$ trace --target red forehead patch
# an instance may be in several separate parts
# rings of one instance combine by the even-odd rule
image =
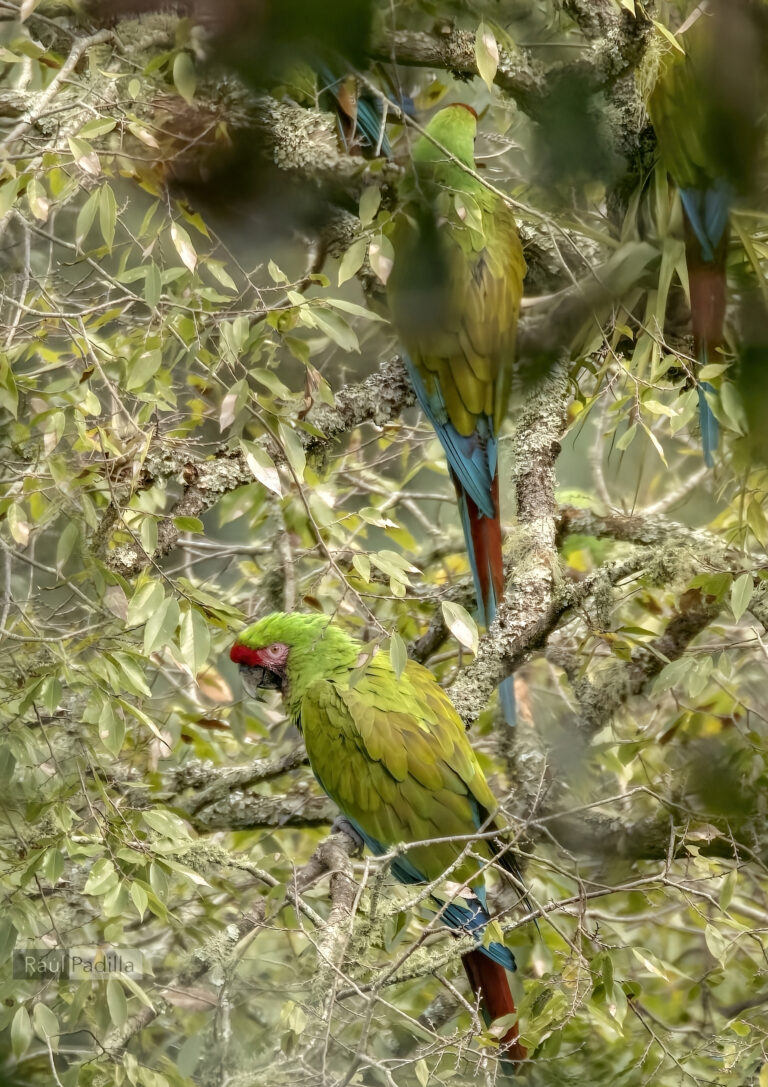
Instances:
[[[230,651],[230,658],[234,663],[243,664],[254,667],[262,665],[261,649],[254,649],[249,647],[242,643],[236,642],[232,647]]]

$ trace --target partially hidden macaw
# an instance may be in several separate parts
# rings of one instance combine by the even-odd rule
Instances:
[[[454,485],[476,593],[480,621],[487,626],[493,619],[505,589],[499,502],[498,437],[507,409],[525,263],[514,216],[504,201],[444,153],[432,140],[448,150],[463,165],[473,170],[477,115],[471,107],[456,103],[438,111],[413,146],[410,164],[400,192],[404,200],[392,236],[394,263],[386,286],[391,317],[405,352],[404,359],[421,406],[443,446]],[[507,723],[515,724],[514,680],[510,677],[500,687],[501,701]]]
[[[313,774],[361,840],[375,855],[383,855],[400,843],[422,843],[395,856],[390,869],[397,880],[406,885],[437,881],[445,874],[454,889],[432,895],[441,921],[457,935],[471,934],[476,946],[462,955],[464,967],[487,1022],[517,1014],[506,972],[517,969],[512,952],[499,942],[481,943],[488,920],[484,869],[495,860],[519,882],[519,871],[495,816],[498,807],[451,701],[428,670],[410,660],[398,680],[387,653],[366,647],[324,616],[274,613],[247,627],[236,641],[229,656],[239,667],[246,692],[258,698],[262,689],[280,689],[291,719],[302,732]],[[515,1021],[500,1039],[500,1052],[506,1063],[526,1059]],[[470,843],[468,837],[482,831],[499,833]]]
[[[392,157],[392,148],[385,130],[386,118],[381,99],[360,85],[356,77],[351,74],[337,74],[340,64],[322,61],[316,64],[320,101],[331,98],[335,109],[340,137],[346,150],[351,153],[358,147],[368,156]]]
[[[751,0],[711,0],[696,5],[677,34],[682,51],[670,47],[661,58],[657,78],[648,99],[648,110],[656,134],[661,160],[679,191],[683,210],[694,350],[700,366],[721,362],[726,304],[726,264],[731,204],[738,190],[749,189],[760,139],[760,117],[764,110],[764,12]],[[711,468],[719,437],[719,427],[709,402],[716,392],[707,380],[698,383],[700,425],[705,461]]]
[[[659,74],[648,103],[662,161],[679,191],[684,215],[686,262],[688,270],[694,351],[701,366],[719,361],[722,342],[726,300],[726,259],[732,186],[726,178],[719,176],[718,163],[711,153],[707,85],[714,43],[712,17],[703,11],[681,37],[684,54],[672,49],[662,57]],[[705,380],[698,383],[699,414],[705,463],[711,467],[719,436],[719,428],[706,395],[714,395],[713,386]]]

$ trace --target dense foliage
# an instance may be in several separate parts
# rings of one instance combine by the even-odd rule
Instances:
[[[539,931],[498,883],[498,923],[517,958],[521,1033],[533,1057],[521,1076],[535,1084],[768,1084],[765,1002],[767,900],[766,497],[762,393],[731,363],[765,281],[766,217],[756,195],[735,210],[729,256],[733,347],[703,375],[718,383],[722,440],[714,470],[704,468],[698,441],[679,199],[658,162],[642,98],[684,15],[683,4],[634,0],[411,0],[322,6],[330,42],[346,27],[348,63],[393,100],[387,130],[395,161],[346,145],[299,32],[320,33],[288,1],[138,14],[148,4],[110,4],[112,17],[68,3],[0,1],[0,232],[2,244],[0,569],[0,893],[0,1078],[7,1084],[388,1084],[489,1083],[500,1073],[494,1043],[471,1004],[450,935],[430,929],[419,889],[396,887],[381,861],[350,856],[343,835],[326,840],[335,813],[314,782],[278,700],[247,701],[226,652],[247,619],[277,608],[325,611],[402,663],[410,652],[454,693],[523,859]],[[398,182],[414,122],[394,104],[409,99],[418,125],[439,102],[469,101],[480,114],[479,176],[514,202],[528,263],[518,378],[502,447],[510,584],[500,629],[479,640],[456,506],[438,441],[412,403],[383,300]],[[13,947],[117,947],[144,954],[144,976],[122,970],[103,980],[12,976]],[[506,671],[515,672],[520,724],[508,730],[485,695]]]

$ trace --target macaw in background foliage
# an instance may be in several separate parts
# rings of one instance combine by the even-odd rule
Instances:
[[[390,865],[393,876],[405,885],[437,881],[446,872],[455,889],[445,897],[434,894],[440,920],[457,935],[471,935],[477,945],[462,956],[464,967],[487,1022],[517,1014],[505,971],[516,969],[513,954],[500,942],[482,943],[489,917],[483,872],[493,860],[503,867],[520,887],[517,864],[494,816],[498,808],[454,707],[429,670],[410,660],[398,679],[387,653],[362,645],[324,616],[274,613],[248,627],[236,641],[229,656],[239,665],[246,692],[258,698],[262,689],[280,689],[290,717],[302,733],[313,774],[356,833],[374,854],[381,856],[400,843],[426,842],[395,857]],[[506,1062],[525,1059],[516,1023],[509,1025],[499,1043]],[[467,835],[498,829],[500,836],[468,842]]]
[[[316,63],[320,104],[330,98],[337,116],[339,132],[344,148],[350,153],[359,147],[367,157],[374,156],[392,157],[392,148],[385,131],[386,118],[381,99],[360,85],[354,75],[337,75],[341,65],[321,62]]]
[[[686,261],[688,271],[694,351],[701,366],[720,363],[726,305],[726,262],[729,233],[729,216],[734,196],[749,189],[754,171],[759,129],[758,115],[764,112],[765,102],[758,99],[757,89],[763,64],[760,6],[749,0],[710,0],[695,7],[676,34],[684,53],[671,47],[661,57],[658,75],[647,103],[662,161],[680,193],[684,216]],[[712,467],[720,430],[707,397],[716,395],[712,385],[706,379],[698,382],[699,410],[705,463]]]
[[[482,624],[490,625],[505,589],[499,502],[498,437],[507,409],[525,263],[514,216],[504,202],[458,164],[475,170],[474,151],[478,115],[470,107],[456,103],[440,110],[430,121],[423,136],[415,142],[401,192],[403,202],[392,237],[394,264],[386,287],[391,317],[405,351],[404,359],[421,406],[443,446],[456,493]],[[500,696],[507,723],[515,724],[514,680],[510,677],[500,686]],[[449,151],[459,163],[446,157],[433,141]]]

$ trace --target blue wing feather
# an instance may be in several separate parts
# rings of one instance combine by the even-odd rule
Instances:
[[[435,430],[444,449],[450,466],[463,488],[484,516],[495,517],[491,494],[492,482],[497,466],[497,443],[491,418],[484,415],[478,416],[480,429],[468,436],[461,435],[449,421],[446,407],[437,382],[431,395],[421,375],[408,355],[404,352],[403,360],[416,393],[419,404]]]
[[[482,946],[483,931],[490,918],[487,908],[485,887],[480,885],[473,888],[476,897],[464,899],[466,906],[454,901],[447,903],[437,897],[433,896],[441,911],[441,920],[450,930],[468,933],[476,938],[479,949],[491,959],[512,972],[517,968],[513,953],[503,945],[494,941],[487,947]],[[406,885],[418,884],[428,882],[423,874],[419,872],[406,855],[400,855],[392,861],[391,870],[396,879]],[[374,855],[381,856],[388,852],[389,848],[365,832],[358,822],[345,814],[345,816]]]

